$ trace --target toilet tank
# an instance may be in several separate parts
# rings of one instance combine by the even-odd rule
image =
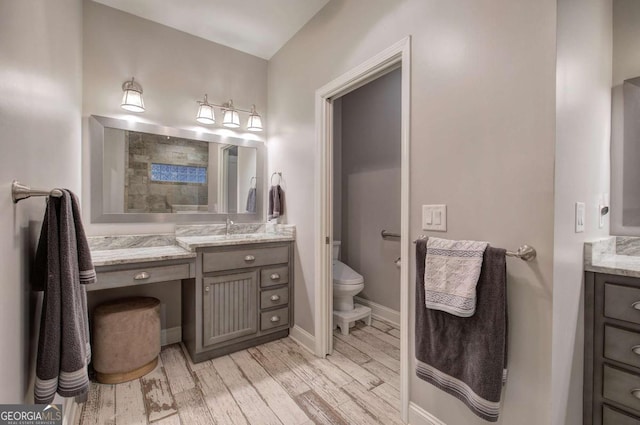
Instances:
[[[339,256],[341,241],[334,240],[333,245],[333,259],[336,260],[340,257]]]

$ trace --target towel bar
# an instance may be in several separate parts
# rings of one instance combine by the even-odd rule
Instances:
[[[526,244],[521,246],[515,251],[506,251],[506,256],[515,257],[528,262],[534,260],[537,256],[537,252],[534,248]],[[425,235],[420,235],[416,241],[414,241],[414,244],[419,240],[427,239]]]
[[[48,196],[61,197],[63,192],[59,189],[54,189],[49,191],[32,189],[28,186],[14,180],[11,187],[12,191],[12,198],[14,203],[17,203],[21,200],[26,199],[33,196]]]
[[[400,239],[401,237],[401,235],[396,233],[389,232],[383,229],[381,232],[381,237],[386,240],[391,240]]]

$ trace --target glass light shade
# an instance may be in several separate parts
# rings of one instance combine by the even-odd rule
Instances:
[[[237,111],[233,109],[227,109],[224,111],[224,115],[222,125],[229,128],[239,128],[240,124],[239,115]]]
[[[199,123],[210,125],[215,123],[215,119],[214,112],[212,106],[207,103],[201,103],[199,107],[196,119]]]
[[[248,119],[247,126],[247,130],[250,131],[259,132],[263,130],[261,118],[257,113],[253,112],[249,117]]]
[[[143,94],[142,88],[133,78],[130,81],[126,81],[122,86],[123,92],[123,96],[121,104],[121,107],[126,110],[133,112],[144,112],[145,108],[142,94]]]

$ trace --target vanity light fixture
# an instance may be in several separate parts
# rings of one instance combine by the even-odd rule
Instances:
[[[203,124],[211,125],[215,123],[215,118],[213,109],[212,105],[208,103],[207,93],[204,96],[204,101],[199,101],[199,107],[196,118],[197,121]]]
[[[122,108],[128,111],[141,113],[145,111],[144,103],[142,93],[143,95],[143,90],[140,84],[134,81],[133,76],[132,79],[124,82],[122,86],[123,94],[121,105]]]
[[[240,122],[239,111],[244,112],[249,114],[247,125],[247,131],[258,132],[262,131],[263,129],[261,116],[257,113],[255,105],[252,105],[251,110],[247,110],[236,108],[233,104],[233,99],[221,105],[208,102],[206,93],[203,101],[198,101],[199,107],[196,117],[197,121],[203,124],[215,124],[214,106],[220,108],[222,115],[222,126],[235,129],[240,128]]]
[[[263,130],[261,118],[259,114],[257,114],[256,110],[255,105],[252,105],[251,111],[248,120],[247,125],[247,129],[248,131],[259,132]]]
[[[223,119],[222,126],[229,128],[239,128],[240,126],[239,115],[233,105],[233,101],[229,100],[223,107],[224,114],[223,115]]]

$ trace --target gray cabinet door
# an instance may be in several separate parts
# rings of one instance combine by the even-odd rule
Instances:
[[[208,346],[257,332],[257,324],[258,274],[256,270],[251,272],[241,273],[212,277],[203,278],[203,345]]]

